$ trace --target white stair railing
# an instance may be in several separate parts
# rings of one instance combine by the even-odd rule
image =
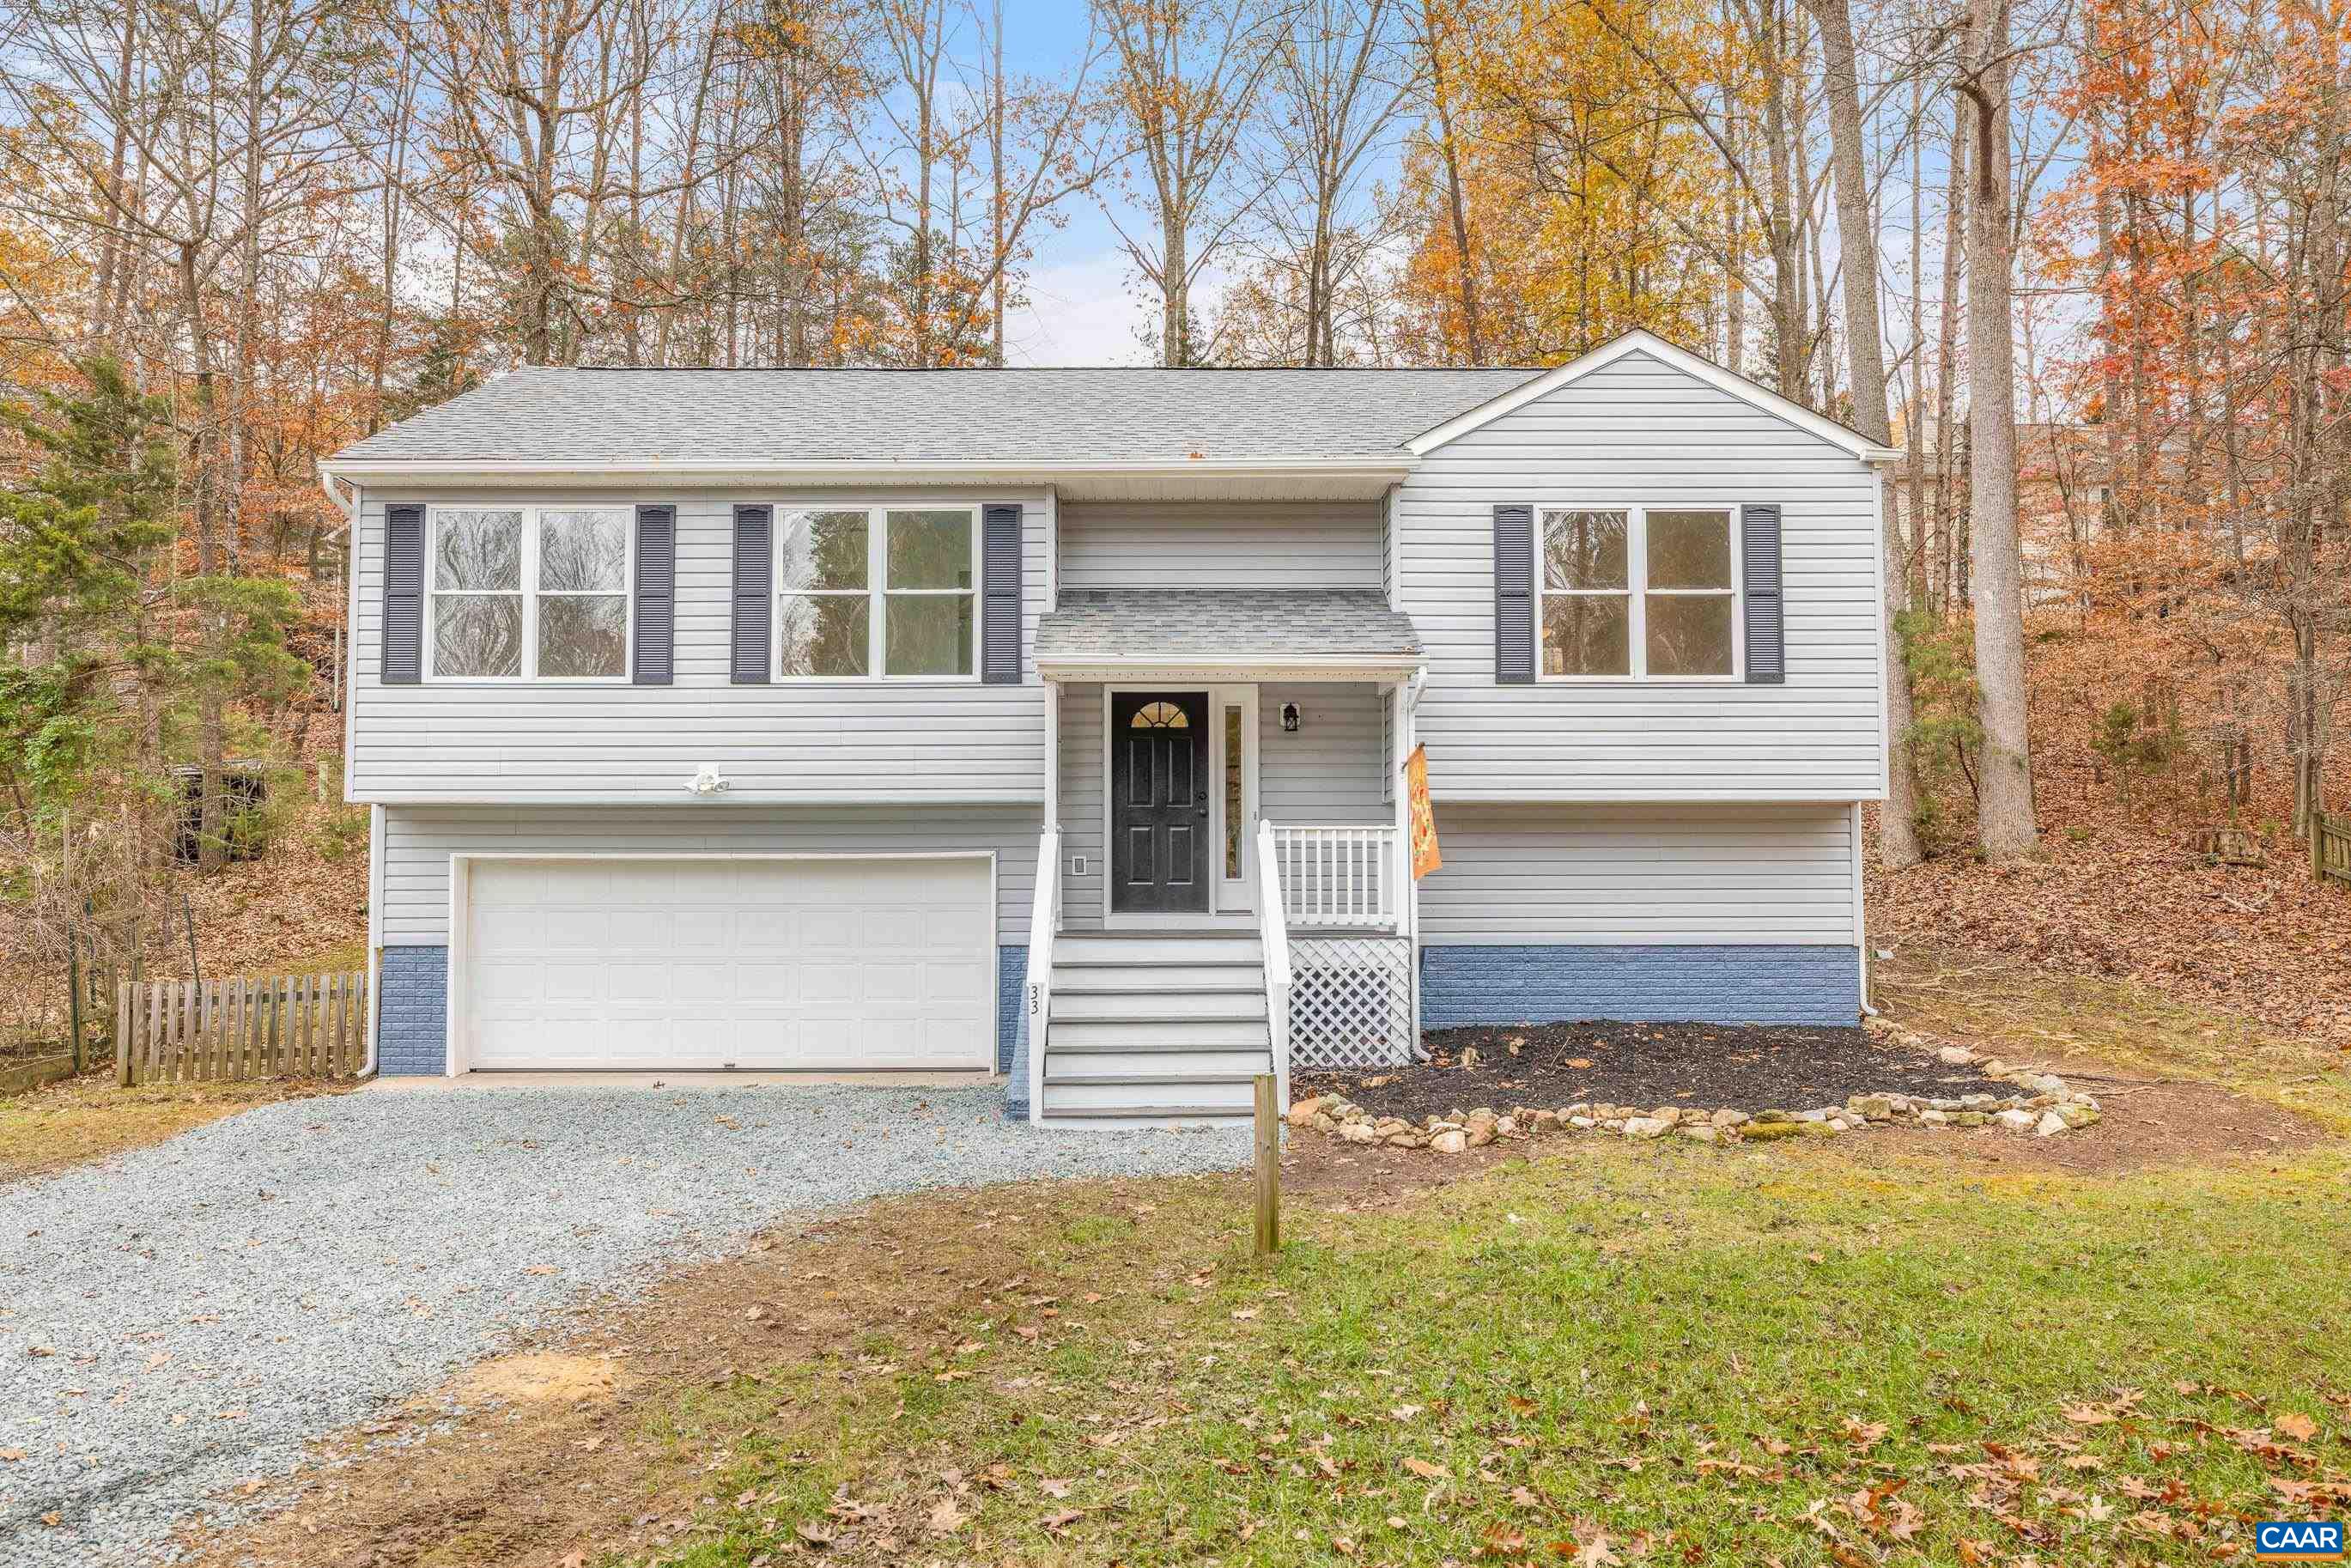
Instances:
[[[1401,835],[1394,825],[1261,825],[1260,863],[1270,856],[1279,871],[1288,920],[1301,926],[1338,926],[1398,929],[1401,908],[1396,872]]]
[[[1040,841],[1024,990],[1025,1021],[1029,1037],[1028,1062],[1029,1119],[1033,1124],[1042,1122],[1053,956],[1052,950],[1061,914],[1061,828],[1055,823],[1044,827]]]
[[[1258,831],[1258,904],[1259,911],[1270,1044],[1273,1073],[1277,1082],[1277,1106],[1285,1112],[1289,1104],[1290,1006],[1293,977],[1281,878],[1276,851],[1276,828],[1260,820]]]

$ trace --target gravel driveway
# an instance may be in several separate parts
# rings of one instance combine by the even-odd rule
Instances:
[[[196,1511],[233,1518],[238,1482],[287,1474],[311,1439],[364,1418],[383,1402],[418,1393],[594,1290],[626,1289],[662,1270],[714,1256],[780,1217],[908,1189],[1055,1176],[1183,1174],[1247,1163],[1246,1133],[1072,1133],[1004,1123],[1001,1091],[750,1086],[718,1089],[486,1089],[360,1093],[262,1106],[111,1162],[0,1189],[0,1562],[20,1568],[157,1561],[174,1521]]]

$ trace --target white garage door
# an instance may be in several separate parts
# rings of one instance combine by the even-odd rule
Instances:
[[[993,1061],[995,954],[990,862],[979,857],[879,859],[475,860],[469,862],[463,1008],[468,1025],[462,1065],[475,1069],[836,1071],[990,1068]]]

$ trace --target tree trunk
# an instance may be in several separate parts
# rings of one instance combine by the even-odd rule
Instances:
[[[1974,110],[1976,167],[1968,222],[1970,533],[1970,555],[1975,613],[1975,652],[1984,741],[1980,781],[1979,842],[1988,858],[2003,862],[2037,847],[2023,641],[2021,551],[2016,498],[2009,106],[2010,73],[2006,0],[1974,0],[1968,30],[1971,69],[1961,80]]]
[[[1966,110],[1955,105],[1948,162],[1949,170],[1938,308],[1936,413],[1937,496],[1933,597],[1938,613],[1949,613],[1961,595],[1956,587],[1957,497],[1959,462],[1955,400],[1960,281],[1965,246],[1968,147]]]
[[[1842,260],[1846,347],[1855,428],[1881,446],[1892,444],[1879,308],[1876,231],[1864,153],[1862,109],[1847,0],[1805,0],[1821,33],[1831,141],[1831,168]],[[1913,708],[1908,671],[1896,617],[1907,605],[1907,574],[1891,469],[1880,469],[1880,515],[1883,525],[1885,646],[1890,792],[1880,820],[1880,857],[1884,865],[1895,870],[1917,863],[1920,857],[1916,830],[1917,787],[1907,745]]]
[[[1458,292],[1463,325],[1465,352],[1468,363],[1474,367],[1484,364],[1477,278],[1472,258],[1453,110],[1444,70],[1443,42],[1431,34],[1428,44],[1433,105],[1439,131],[1439,149],[1446,178],[1449,217],[1456,251]]]

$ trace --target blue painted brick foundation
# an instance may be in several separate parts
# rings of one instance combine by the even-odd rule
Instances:
[[[381,952],[378,1071],[385,1076],[442,1074],[446,1065],[447,949],[443,946],[386,946]]]
[[[1421,1015],[1424,1029],[1588,1019],[1854,1026],[1859,1019],[1858,951],[1851,946],[1475,946],[1424,947],[1421,956]]]
[[[1008,1074],[1013,1067],[1021,1022],[1023,988],[1025,984],[1027,946],[998,945],[998,988],[996,1040],[996,1071],[1000,1074]]]

